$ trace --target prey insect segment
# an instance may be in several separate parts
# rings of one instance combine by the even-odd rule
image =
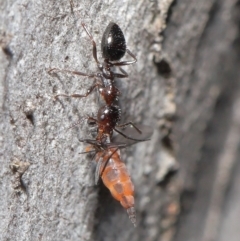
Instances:
[[[97,184],[100,177],[105,185],[109,190],[113,197],[126,209],[130,219],[134,226],[136,227],[136,214],[134,204],[134,186],[125,164],[121,159],[120,150],[121,145],[109,143],[110,144],[108,147],[107,143],[101,142],[96,142],[95,144],[90,140],[82,140],[82,141],[91,145],[88,150],[94,149],[95,153],[94,157],[97,164],[95,172],[95,183]]]

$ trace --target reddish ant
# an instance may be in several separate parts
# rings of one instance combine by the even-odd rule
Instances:
[[[55,70],[60,71],[67,72],[73,74],[95,78],[95,83],[87,90],[86,94],[81,95],[79,94],[73,94],[69,95],[65,94],[59,94],[54,97],[56,98],[60,96],[67,97],[72,97],[79,98],[86,97],[97,87],[99,92],[105,101],[106,102],[106,106],[101,107],[97,120],[100,126],[99,130],[103,133],[112,135],[113,128],[117,133],[122,133],[114,128],[120,120],[121,114],[121,109],[115,103],[117,102],[120,95],[120,91],[118,89],[114,84],[114,78],[124,78],[129,76],[124,70],[120,68],[122,74],[113,72],[111,68],[115,66],[121,66],[133,64],[137,61],[136,57],[126,48],[126,44],[124,36],[122,31],[116,23],[110,22],[105,31],[102,38],[101,48],[104,61],[102,65],[98,60],[97,55],[96,43],[93,38],[93,37],[87,29],[84,23],[81,24],[92,42],[93,48],[93,56],[97,64],[98,68],[100,72],[93,74],[88,74],[80,72],[63,69],[63,70],[55,68],[49,70],[48,72],[51,72]],[[126,52],[135,60],[131,61],[113,62],[111,61],[118,61],[124,56]],[[128,122],[117,126],[120,127],[124,127],[130,125],[133,127],[141,134],[141,132],[132,122]],[[109,119],[106,119],[106,113],[111,113],[107,117]]]

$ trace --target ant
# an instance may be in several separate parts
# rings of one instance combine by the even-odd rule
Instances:
[[[88,89],[86,93],[82,95],[78,94],[70,94],[72,95],[60,94],[56,95],[55,98],[60,96],[67,97],[72,97],[79,98],[86,97],[97,87],[99,92],[107,104],[109,105],[118,100],[120,92],[114,84],[114,78],[125,78],[129,75],[119,66],[124,66],[133,64],[137,61],[136,56],[132,54],[130,50],[126,48],[126,42],[122,31],[116,23],[110,22],[105,31],[102,38],[101,48],[104,61],[103,63],[100,63],[97,57],[97,50],[96,43],[92,36],[86,27],[85,23],[81,23],[85,31],[89,37],[92,43],[93,47],[93,57],[98,67],[99,72],[94,74],[89,74],[81,72],[64,69],[53,68],[48,71],[48,73],[55,71],[67,72],[67,73],[94,78],[95,80],[94,84]],[[126,52],[134,59],[131,61],[115,62],[120,60],[124,56]],[[118,66],[121,72],[122,73],[116,73],[112,71],[112,67]]]
[[[48,71],[49,73],[53,71],[60,71],[78,75],[90,77],[95,79],[94,84],[88,89],[86,93],[82,95],[78,94],[73,94],[69,95],[65,94],[59,94],[54,97],[57,98],[60,96],[67,97],[73,97],[78,98],[87,97],[96,87],[103,98],[107,105],[100,108],[101,115],[98,113],[97,121],[93,118],[94,121],[99,123],[104,122],[101,129],[104,134],[106,132],[111,135],[113,128],[116,132],[121,133],[114,128],[120,120],[121,114],[121,110],[119,106],[114,103],[117,103],[120,95],[120,92],[116,86],[115,87],[114,78],[125,78],[129,75],[120,67],[121,73],[116,73],[112,71],[112,67],[119,66],[123,66],[132,64],[137,61],[136,57],[126,47],[126,42],[122,31],[116,23],[110,22],[105,31],[102,38],[101,48],[104,61],[102,65],[97,58],[97,52],[96,43],[83,22],[82,26],[92,42],[93,48],[93,56],[100,72],[93,74],[88,74],[76,71],[69,71],[71,70],[53,68]],[[133,122],[129,122],[116,126],[121,128],[129,125],[135,128],[137,132],[141,134],[141,130],[139,130]],[[115,62],[120,60],[124,56],[126,52],[135,60],[131,61]],[[112,114],[106,122],[105,118],[105,113],[108,112]]]

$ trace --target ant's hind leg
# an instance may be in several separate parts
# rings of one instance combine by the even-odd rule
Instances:
[[[121,72],[122,73],[113,73],[114,77],[119,78],[127,78],[129,76],[127,72],[120,67],[119,68]]]
[[[115,127],[123,128],[130,125],[131,126],[138,132],[141,134],[142,134],[141,130],[132,122],[126,122],[128,123],[124,123],[120,125],[118,125]]]
[[[97,87],[103,86],[95,79],[95,84],[94,84],[88,89],[86,93],[82,95],[78,94],[73,94],[69,95],[65,94],[58,94],[53,97],[58,98],[60,96],[64,97],[81,98],[86,97]],[[95,74],[89,74],[81,72],[68,70],[65,69],[53,68],[49,70],[48,69],[48,73],[50,73],[54,71],[65,72],[72,74],[83,76],[89,77],[90,78],[94,78],[99,77]]]
[[[56,71],[59,72],[64,72],[76,75],[85,76],[91,78],[97,77],[96,76],[96,74],[89,74],[81,72],[68,70],[66,69],[53,68],[47,71],[49,74]]]
[[[83,22],[81,22],[81,24],[85,31],[89,37],[92,43],[93,47],[93,54],[94,60],[95,60],[98,65],[99,63],[97,56],[97,49],[95,40],[94,40],[92,35],[88,30],[85,23]],[[73,9],[74,7],[73,0],[69,0],[70,2],[71,8],[71,12],[74,13]]]
[[[131,61],[130,65],[131,64],[138,62],[137,61],[137,59],[135,55],[128,49],[126,49],[126,52],[135,60]],[[129,60],[128,62],[130,62]]]

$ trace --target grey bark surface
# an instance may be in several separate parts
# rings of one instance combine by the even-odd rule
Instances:
[[[0,159],[0,196],[0,240],[131,240],[146,241],[165,240],[223,240],[230,232],[229,222],[222,221],[222,215],[226,214],[231,222],[235,223],[237,218],[231,207],[239,208],[236,201],[239,194],[239,188],[233,183],[237,182],[236,173],[231,174],[235,166],[239,168],[238,154],[239,140],[239,115],[238,111],[239,87],[239,49],[236,44],[239,34],[238,24],[239,2],[235,0],[174,1],[170,0],[146,1],[74,1],[73,15],[68,0],[56,1],[1,1],[0,16],[1,27],[0,76],[0,97],[1,109],[0,136],[1,140]],[[129,79],[116,81],[121,91],[122,123],[128,120],[152,126],[154,131],[151,141],[138,144],[122,151],[122,157],[126,163],[135,186],[138,227],[134,228],[128,219],[126,212],[112,197],[103,185],[94,186],[94,172],[91,167],[91,159],[79,153],[85,150],[85,145],[79,142],[79,138],[91,137],[89,127],[83,119],[80,125],[69,129],[70,126],[88,115],[95,114],[100,106],[98,95],[94,93],[84,99],[54,99],[55,93],[84,93],[92,83],[91,79],[64,73],[48,74],[47,70],[54,67],[75,70],[90,73],[96,72],[96,65],[93,59],[91,42],[81,26],[83,20],[97,42],[99,59],[101,58],[100,43],[102,34],[110,20],[118,23],[125,35],[128,47],[139,58],[136,64],[124,68],[129,74]],[[223,211],[224,199],[227,187],[232,184],[229,198]],[[187,216],[180,207],[187,207],[191,203],[192,212]],[[183,213],[177,226],[178,216]]]

